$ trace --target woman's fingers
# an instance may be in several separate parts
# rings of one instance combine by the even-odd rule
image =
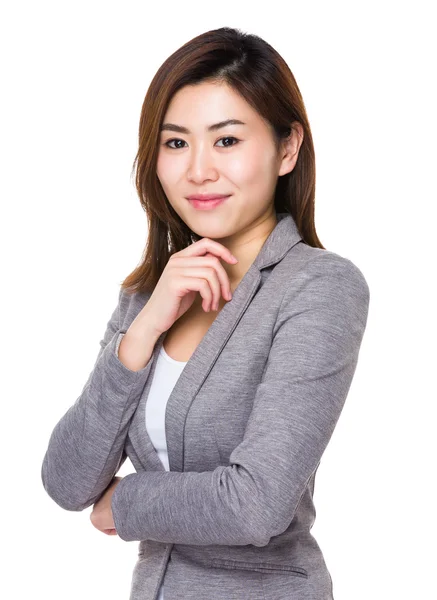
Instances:
[[[186,276],[203,277],[207,278],[210,283],[214,301],[216,305],[220,302],[221,294],[225,300],[231,300],[231,289],[228,275],[218,257],[208,253],[208,255],[199,257],[181,256],[172,255],[172,259],[173,265],[178,268],[180,274]]]
[[[190,245],[173,255],[174,256],[202,256],[210,253],[225,260],[230,263],[235,264],[238,260],[225,246],[208,238],[202,238],[202,239]]]
[[[198,265],[198,258],[192,266],[190,266],[189,262],[184,265],[181,261],[189,261],[193,259],[177,259],[174,264],[178,270],[178,275],[177,282],[182,286],[185,278],[190,278],[190,283],[192,278],[205,280],[208,285],[202,285],[199,291],[204,299],[206,308],[219,303],[222,289],[226,289],[229,285],[226,274],[225,275],[227,280],[223,281],[223,275],[219,275],[222,279],[223,283],[219,282],[219,277],[215,268],[211,267]]]

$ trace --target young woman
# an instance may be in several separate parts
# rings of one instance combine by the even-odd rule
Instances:
[[[321,246],[314,227],[315,159],[310,127],[301,95],[291,71],[278,53],[262,39],[228,27],[198,35],[170,56],[158,70],[145,97],[140,122],[135,184],[150,227],[143,261],[122,283],[118,300],[101,341],[99,355],[80,396],[53,429],[42,467],[42,480],[47,493],[64,509],[80,511],[94,504],[90,520],[99,529],[127,541],[139,541],[139,553],[132,577],[131,600],[179,599],[240,600],[332,600],[332,580],[318,544],[310,532],[315,518],[313,495],[316,471],[338,420],[353,378],[368,315],[369,289],[361,270],[350,260]],[[122,478],[115,475],[128,456],[137,471]]]

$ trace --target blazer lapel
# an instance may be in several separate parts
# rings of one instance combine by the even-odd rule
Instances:
[[[291,215],[287,213],[277,213],[277,224],[266,240],[254,261],[234,291],[232,300],[225,304],[200,342],[182,371],[168,399],[165,420],[165,428],[170,471],[184,471],[184,432],[185,420],[191,404],[226,343],[257,291],[262,279],[261,270],[279,262],[290,249],[302,239]],[[140,464],[134,465],[137,470],[141,463],[145,470],[166,470],[159,457],[147,433],[145,425],[145,406],[153,378],[159,352],[167,332],[164,332],[157,341],[153,353],[153,364],[137,409],[133,417],[128,436]]]

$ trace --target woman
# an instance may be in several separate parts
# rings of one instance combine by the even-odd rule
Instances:
[[[338,420],[354,375],[368,314],[369,288],[361,271],[352,261],[322,247],[314,225],[315,159],[309,123],[297,84],[285,61],[261,38],[223,27],[194,38],[169,57],[155,75],[145,98],[140,123],[136,186],[150,226],[143,262],[122,282],[118,303],[106,327],[97,360],[79,398],[54,428],[42,466],[42,480],[47,493],[64,509],[80,511],[94,504],[90,520],[100,530],[140,544],[132,581],[130,600],[173,600],[190,596],[210,600],[333,599],[332,581],[320,548],[310,531],[315,519],[313,494],[316,470]],[[115,475],[128,456],[137,471],[122,478]]]

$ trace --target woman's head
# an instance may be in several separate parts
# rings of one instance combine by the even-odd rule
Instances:
[[[298,124],[286,144],[280,146],[271,126],[239,93],[224,80],[219,80],[187,85],[180,89],[171,100],[162,124],[157,164],[157,175],[169,204],[191,231],[202,237],[217,239],[233,236],[251,225],[265,220],[270,214],[274,218],[274,198],[278,177],[290,172],[295,165],[302,139],[302,127]],[[214,208],[207,210],[198,210],[187,198],[192,194],[225,194],[229,196],[227,200]],[[232,121],[220,128],[216,126],[228,121]]]
[[[139,132],[139,147],[135,159],[137,192],[148,219],[149,231],[144,260],[121,284],[134,291],[152,291],[171,255],[204,236],[218,239],[236,234],[256,220],[278,212],[287,212],[292,215],[305,243],[322,248],[314,227],[315,159],[311,133],[303,101],[294,77],[284,60],[269,44],[257,36],[226,27],[204,33],[186,43],[169,57],[158,70],[149,87],[142,108]],[[198,211],[187,199],[188,195],[204,193],[231,194],[226,201],[212,210]],[[244,123],[209,129],[212,125],[234,118]],[[184,128],[176,131],[173,125]]]

